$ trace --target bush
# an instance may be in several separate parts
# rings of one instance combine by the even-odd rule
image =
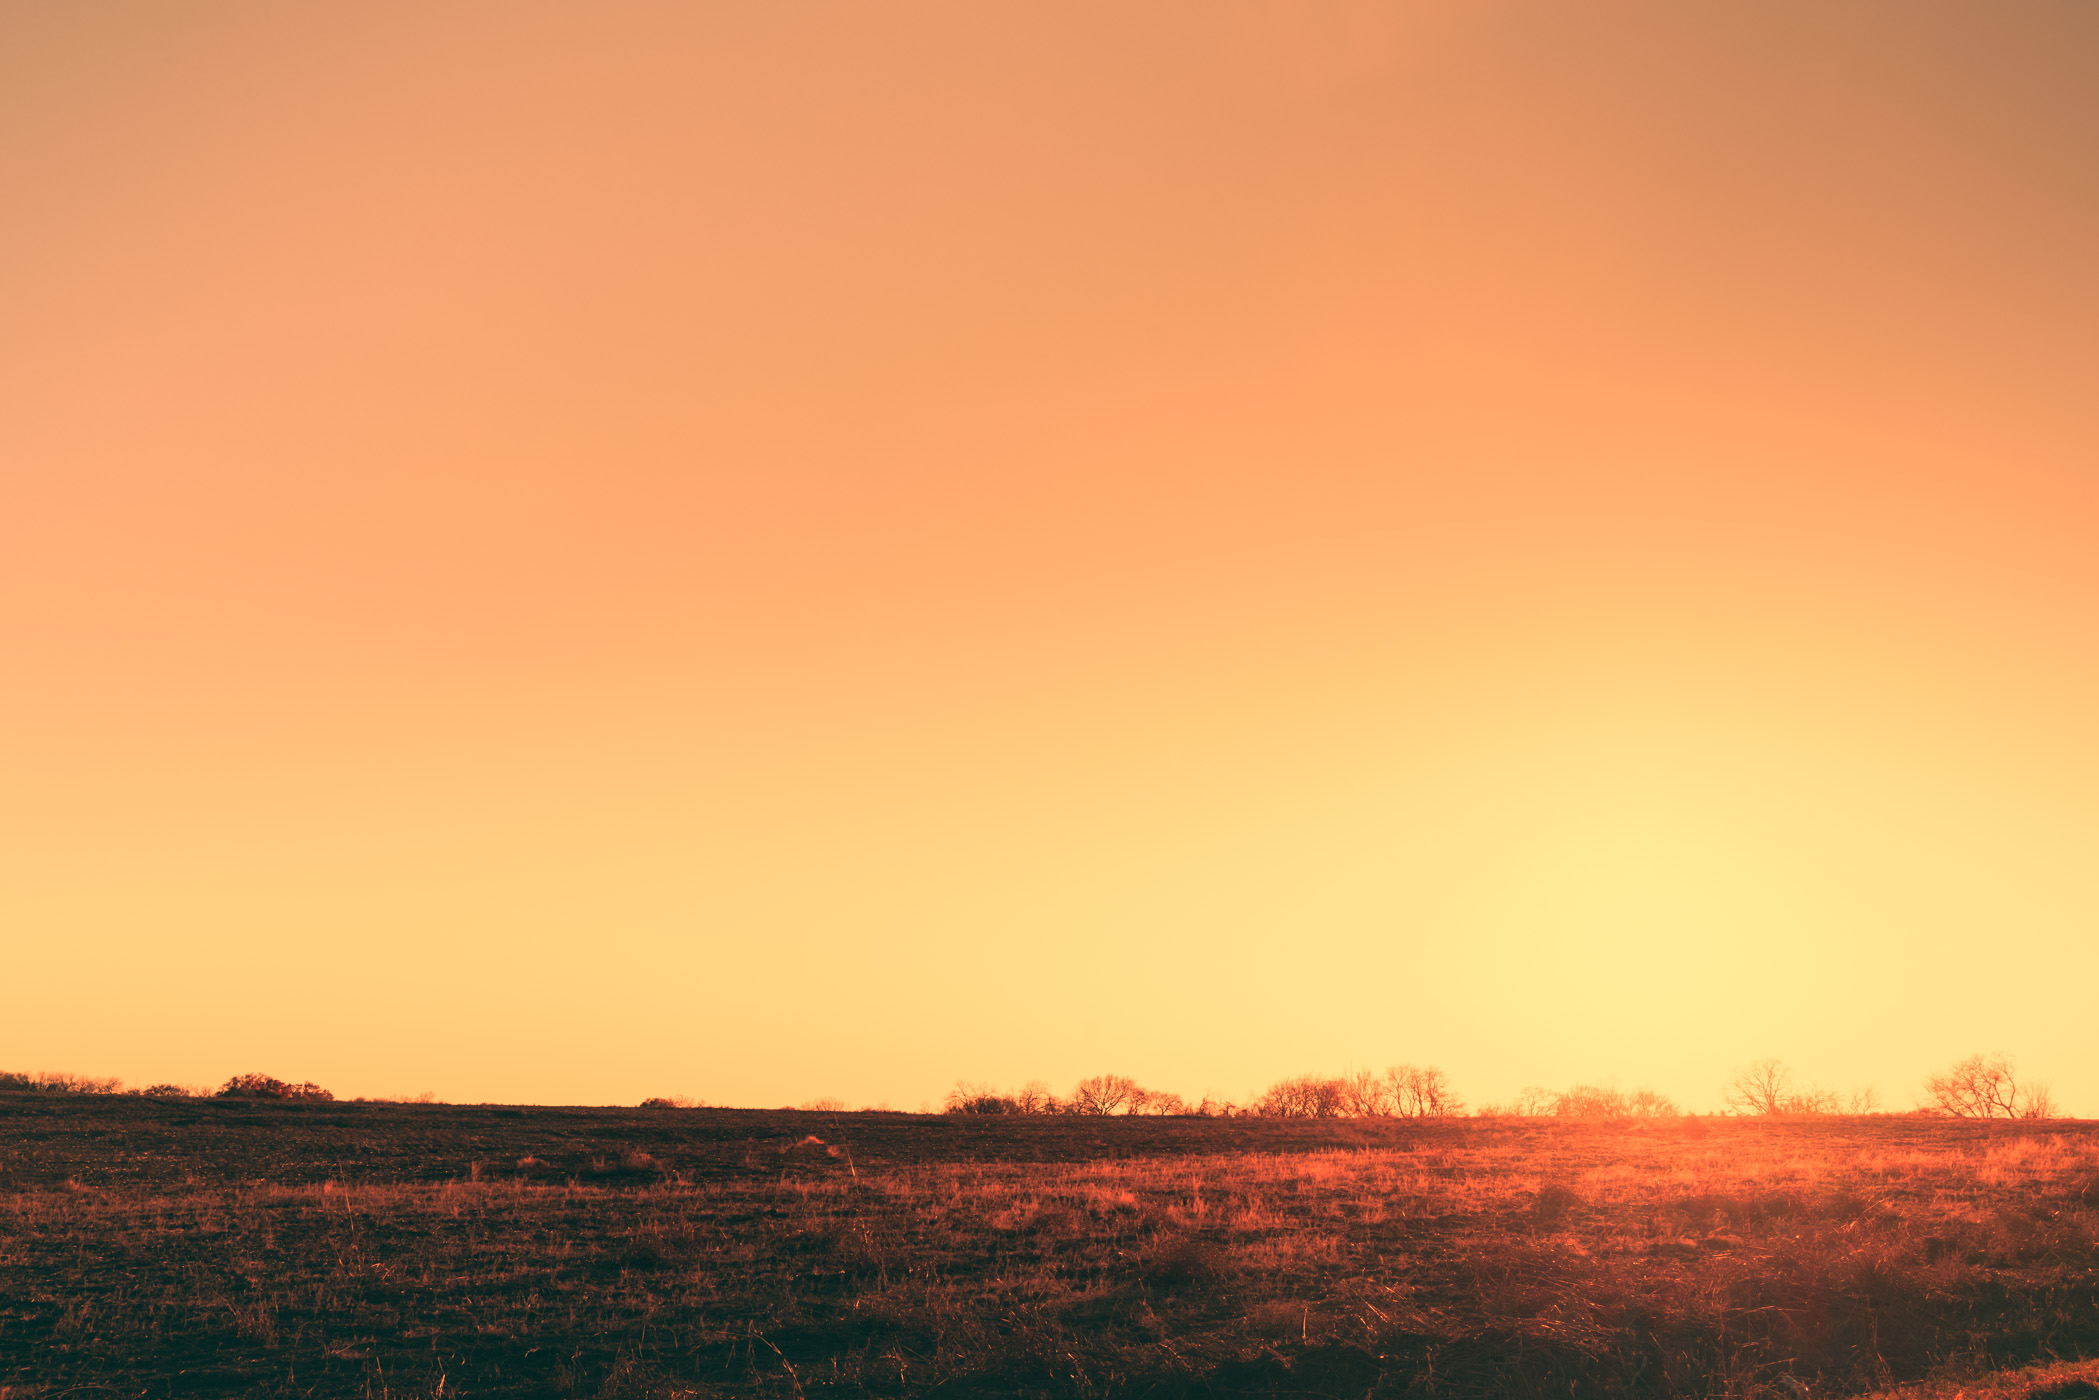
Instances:
[[[1650,1089],[1642,1088],[1634,1091],[1626,1100],[1628,1116],[1636,1118],[1674,1118],[1680,1116],[1680,1108],[1666,1096]]]
[[[995,1094],[978,1094],[961,1097],[950,1096],[943,1110],[946,1114],[961,1115],[1007,1115],[1020,1113],[1021,1109],[1013,1098]]]
[[[1554,1097],[1552,1112],[1555,1117],[1588,1120],[1623,1118],[1629,1116],[1630,1105],[1626,1095],[1620,1091],[1606,1086],[1576,1085]]]
[[[220,1098],[270,1100],[284,1102],[331,1102],[335,1098],[331,1092],[309,1082],[293,1084],[260,1074],[244,1074],[232,1077],[215,1094]]]

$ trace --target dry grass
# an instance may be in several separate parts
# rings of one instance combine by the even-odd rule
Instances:
[[[2099,1353],[2099,1138],[2083,1124],[1985,1129],[1894,1120],[1617,1129],[1473,1123],[1390,1131],[1374,1144],[1321,1148],[1244,1124],[1236,1140],[1112,1122],[969,1139],[926,1120],[827,1124],[801,1115],[706,1112],[705,1140],[604,1141],[660,1125],[661,1115],[607,1115],[496,1135],[462,1109],[449,1130],[488,1153],[448,1181],[351,1172],[319,1180],[225,1180],[200,1122],[192,1161],[164,1153],[100,1174],[51,1151],[68,1173],[0,1193],[0,1379],[11,1399],[101,1388],[132,1394],[495,1395],[1305,1394],[1779,1396],[1857,1394],[1926,1381],[1916,1400],[2013,1396],[2090,1377],[2087,1370],[1976,1384],[1999,1368]],[[368,1108],[343,1121],[416,1139],[445,1131],[429,1110]]]

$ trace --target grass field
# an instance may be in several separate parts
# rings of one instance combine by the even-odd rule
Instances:
[[[1444,1122],[933,1118],[888,1114],[246,1103],[17,1093],[0,1095],[0,1397],[214,1395],[1033,1395],[1836,1396],[1907,1387],[1917,1397],[2099,1394],[2088,1366],[2004,1372],[2099,1354],[2099,1123],[1981,1125],[1900,1117],[1762,1122],[1697,1118],[1625,1128],[1520,1120]]]

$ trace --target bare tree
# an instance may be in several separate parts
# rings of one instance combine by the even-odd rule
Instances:
[[[1556,1095],[1542,1087],[1533,1085],[1520,1089],[1510,1102],[1509,1113],[1522,1117],[1540,1117],[1553,1113]]]
[[[1343,1080],[1307,1075],[1279,1081],[1267,1089],[1254,1106],[1254,1112],[1263,1116],[1282,1117],[1329,1118],[1342,1116]]]
[[[1787,1111],[1787,1102],[1792,1093],[1792,1074],[1788,1067],[1775,1058],[1765,1058],[1753,1062],[1738,1071],[1724,1089],[1723,1100],[1731,1112],[1748,1115],[1777,1116]]]
[[[1104,1075],[1082,1080],[1076,1085],[1069,1101],[1071,1112],[1094,1116],[1110,1115],[1129,1104],[1136,1095],[1142,1093],[1135,1081],[1125,1076]]]
[[[1987,1056],[1977,1053],[1955,1064],[1947,1074],[1929,1077],[1924,1085],[1929,1108],[1953,1116],[1979,1119],[2054,1116],[2052,1095],[2045,1086],[2022,1086],[2017,1081],[2012,1063],[2002,1055]]]
[[[1040,1080],[1031,1080],[1020,1088],[1012,1097],[1022,1114],[1041,1114],[1053,1111],[1055,1099],[1047,1084]]]
[[[1557,1117],[1589,1120],[1622,1118],[1628,1115],[1628,1098],[1622,1091],[1607,1086],[1575,1085],[1568,1090],[1553,1096],[1551,1111]]]
[[[1394,1112],[1394,1095],[1386,1076],[1363,1068],[1342,1078],[1342,1112],[1348,1117],[1389,1117]]]
[[[943,1098],[942,1112],[957,1113],[966,1111],[966,1105],[980,1097],[994,1096],[996,1092],[990,1084],[973,1084],[959,1079]]]
[[[1802,1116],[1833,1115],[1843,1111],[1844,1101],[1835,1091],[1819,1086],[1797,1087],[1791,1069],[1778,1059],[1767,1058],[1756,1061],[1738,1071],[1725,1088],[1724,1099],[1730,1111],[1738,1114],[1764,1116]]]
[[[1386,1069],[1385,1078],[1390,1088],[1394,1109],[1400,1116],[1416,1118],[1441,1118],[1463,1113],[1463,1105],[1451,1090],[1444,1072],[1432,1066],[1397,1065]]]
[[[1851,1114],[1862,1115],[1877,1113],[1881,1108],[1881,1100],[1877,1090],[1871,1086],[1855,1087],[1851,1090],[1846,1103],[1846,1111]]]
[[[1674,1102],[1658,1092],[1648,1088],[1636,1089],[1625,1099],[1626,1115],[1638,1118],[1671,1118],[1679,1116],[1680,1111]]]
[[[1801,1116],[1834,1115],[1842,1112],[1842,1101],[1835,1091],[1818,1086],[1813,1086],[1785,1098],[1782,1111],[1788,1115]]]

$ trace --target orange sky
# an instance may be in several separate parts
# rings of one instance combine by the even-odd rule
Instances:
[[[1127,1073],[1162,1088],[1243,1096],[1284,1073],[1438,1063],[1472,1101],[1601,1077],[1712,1107],[1731,1068],[1765,1054],[1906,1107],[1923,1075],[1973,1050],[2005,1051],[2079,1113],[2099,1112],[2089,1008],[2099,958],[2099,9],[2087,4],[1146,4],[74,5],[0,11],[0,943],[11,986],[0,1065],[206,1082],[251,1069],[353,1092],[598,1103],[680,1092],[734,1104],[935,1100],[950,1082]]]

